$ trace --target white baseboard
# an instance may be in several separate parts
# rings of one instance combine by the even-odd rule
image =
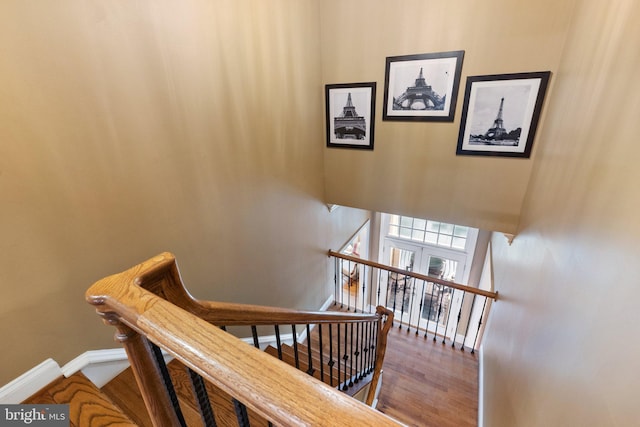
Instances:
[[[80,355],[62,367],[64,376],[68,377],[80,371],[94,384],[99,388],[103,386],[116,376],[130,366],[129,362],[124,348],[115,348],[113,349],[108,349],[88,351]]]
[[[57,362],[52,359],[47,359],[40,364],[33,368],[7,384],[0,389],[0,404],[19,404],[59,377],[63,376],[62,371]]]
[[[328,299],[325,302],[320,308],[319,311],[327,311],[327,310],[331,305],[334,301],[334,296],[332,295],[330,295]]]

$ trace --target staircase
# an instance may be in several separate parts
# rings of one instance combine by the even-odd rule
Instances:
[[[100,389],[80,372],[66,378],[62,377],[56,380],[23,402],[29,404],[70,404],[70,426],[99,426],[110,425],[152,427],[153,423],[148,413],[132,369],[128,368]],[[189,375],[188,368],[174,358],[167,366],[185,422],[187,426],[204,426]],[[236,411],[230,396],[212,384],[205,384],[211,407],[215,408],[214,417],[217,426],[238,426]],[[327,361],[320,362],[320,352],[313,349],[311,370],[315,378],[320,379],[323,371],[324,383],[339,385],[337,369],[332,370]],[[292,345],[283,344],[280,353],[276,347],[268,346],[265,352],[284,361],[292,366],[296,366],[296,352]],[[369,374],[365,377],[357,380],[360,386],[347,387],[346,394],[353,396],[367,389],[373,374]],[[300,371],[309,371],[308,355],[303,344],[297,356]],[[253,411],[247,410],[250,426],[268,426],[269,422]],[[316,342],[320,341],[317,331],[311,339]]]
[[[388,417],[345,395],[358,395],[369,405],[375,400],[381,373],[387,334],[394,314],[381,307],[374,313],[307,312],[269,307],[194,300],[184,288],[173,255],[165,253],[122,272],[98,281],[87,292],[87,298],[107,324],[117,327],[116,338],[126,349],[131,366],[98,391],[82,374],[57,380],[24,403],[70,403],[71,425],[82,426],[121,425],[158,426],[297,425],[399,425]],[[251,346],[226,332],[227,327],[253,341]],[[273,342],[262,351],[260,343],[268,339]],[[170,354],[174,359],[166,364],[163,352]]]
[[[70,426],[76,427],[87,426],[104,426],[108,425],[125,426],[137,426],[135,422],[103,392],[81,373],[77,373],[67,378],[62,377],[56,380],[40,391],[23,402],[29,404],[69,404],[70,420]]]

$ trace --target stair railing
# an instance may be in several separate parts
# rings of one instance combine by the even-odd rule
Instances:
[[[334,265],[335,304],[348,310],[371,312],[377,306],[383,306],[395,314],[395,321],[400,329],[415,330],[415,335],[424,334],[425,339],[430,335],[434,341],[441,340],[444,345],[448,339],[454,349],[458,344],[461,350],[469,349],[473,354],[480,344],[483,330],[491,304],[498,299],[498,292],[484,290],[426,275],[343,254],[330,250],[327,254],[333,259]]]
[[[345,398],[341,390],[357,379],[364,379],[364,371],[372,378],[367,400],[373,396],[381,370],[386,342],[386,333],[391,325],[393,314],[382,308],[375,314],[362,314],[327,312],[303,312],[278,308],[199,301],[192,298],[183,286],[173,254],[165,253],[123,272],[98,281],[86,292],[87,299],[107,323],[117,328],[116,338],[124,345],[145,404],[155,426],[185,426],[185,420],[162,354],[163,350],[188,367],[204,426],[216,426],[215,397],[207,395],[208,384],[232,400],[238,425],[250,425],[252,419],[265,420],[271,425],[398,425],[389,418],[351,398]],[[328,357],[344,372],[334,388],[312,378],[312,362],[305,363],[307,374],[282,362],[259,349],[261,339],[257,334],[258,326],[267,325],[292,325],[293,341],[297,345],[295,325],[304,325],[307,333],[307,346],[311,339],[311,323],[328,329],[328,334],[340,336],[338,342],[322,342],[323,333],[319,334],[320,347],[345,345],[337,352],[328,353]],[[254,346],[248,345],[221,328],[246,324],[251,329]]]

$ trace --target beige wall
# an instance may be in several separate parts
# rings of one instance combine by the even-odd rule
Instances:
[[[373,153],[357,150],[325,149],[325,181],[328,201],[372,210],[445,220],[491,230],[514,232],[517,226],[533,160],[455,155],[466,76],[533,71],[557,70],[573,1],[544,0],[533,2],[518,2],[510,0],[446,1],[406,0],[399,3],[385,0],[323,0],[321,4],[322,76],[324,84],[377,81],[376,120]],[[454,123],[382,121],[382,111],[386,56],[392,56],[446,51],[466,50]]]
[[[640,278],[640,199],[639,184],[640,86],[638,79],[640,68],[640,3],[632,0],[582,0],[577,3],[548,107],[546,124],[542,133],[531,185],[526,200],[520,232],[510,248],[501,237],[494,241],[495,286],[502,298],[493,307],[483,348],[485,388],[484,425],[488,427],[539,426],[640,426],[638,406],[640,362],[639,324]]]
[[[10,0],[0,2],[0,338],[0,385],[50,356],[62,364],[86,350],[113,347],[112,330],[103,325],[84,301],[84,292],[92,282],[165,250],[175,252],[188,287],[200,298],[316,309],[329,296],[326,249],[339,247],[369,217],[366,211],[340,209],[330,214],[323,202],[322,87],[320,77],[318,5],[316,1],[154,1],[64,0],[53,2]]]

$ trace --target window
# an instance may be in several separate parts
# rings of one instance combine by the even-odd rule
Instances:
[[[397,215],[390,215],[388,235],[394,237],[442,247],[460,250],[465,250],[470,231],[469,227],[441,222]]]

